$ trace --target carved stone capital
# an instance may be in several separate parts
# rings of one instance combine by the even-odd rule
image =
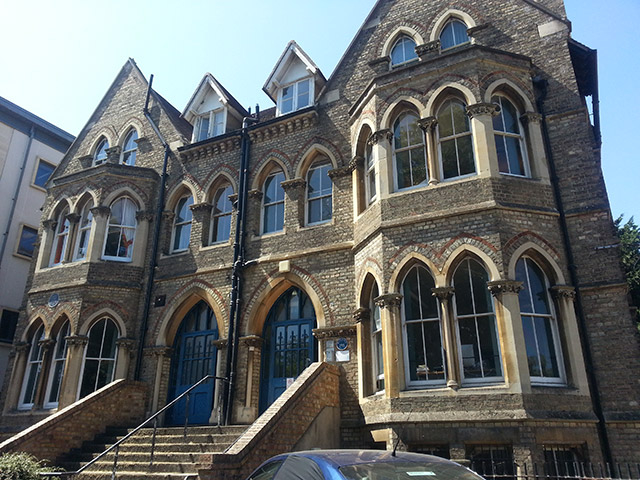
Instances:
[[[131,353],[132,353],[134,349],[136,344],[136,340],[132,338],[131,338],[121,337],[123,338],[118,338],[116,341],[116,345],[120,348],[126,349],[127,350]]]
[[[87,344],[89,339],[88,336],[82,335],[71,335],[73,336],[69,336],[65,337],[65,340],[68,346],[79,346],[83,347]]]
[[[57,225],[57,221],[54,219],[47,219],[42,222],[43,226],[46,230],[49,230],[54,231]]]
[[[90,210],[93,216],[96,217],[107,217],[110,215],[111,211],[109,207],[101,205],[93,207]]]
[[[168,210],[164,210],[162,213],[163,220],[168,223],[173,223],[173,222],[175,218],[175,212]]]
[[[526,126],[531,123],[538,124],[542,123],[542,115],[538,113],[532,112],[526,112],[520,116],[520,119],[524,126]]]
[[[139,221],[146,221],[150,222],[153,221],[155,215],[154,212],[146,210],[143,210],[136,212],[136,220]]]
[[[429,132],[434,131],[437,126],[438,122],[437,117],[433,116],[428,116],[430,117],[423,118],[418,120],[418,124],[421,129],[426,132]]]
[[[507,280],[498,280],[486,283],[489,290],[494,297],[505,293],[510,294],[518,294],[524,287],[523,282],[519,281]]]
[[[484,115],[495,116],[499,113],[499,109],[496,104],[488,103],[478,103],[476,104],[467,106],[466,111],[467,115],[471,118]]]
[[[367,321],[370,319],[370,309],[362,307],[355,310],[352,315],[357,324],[358,323],[359,323]]]
[[[224,339],[219,339],[215,340],[212,342],[214,346],[219,349],[226,349],[228,344],[228,340],[226,338]]]
[[[416,45],[415,50],[416,54],[420,57],[423,57],[432,53],[437,53],[440,49],[440,40],[434,40],[420,45]]]
[[[17,354],[25,353],[25,354],[29,351],[30,347],[30,344],[26,342],[17,342],[13,344],[13,351]]]
[[[77,224],[79,221],[81,217],[79,214],[75,213],[70,213],[65,216],[65,217],[69,222],[71,224]]]
[[[91,167],[93,163],[93,156],[91,155],[85,155],[80,157],[79,156],[78,160],[80,164],[83,169]]]
[[[389,293],[378,296],[374,300],[374,304],[382,308],[390,309],[392,308],[396,308],[400,306],[402,301],[403,295],[399,293]]]
[[[172,356],[174,349],[168,346],[160,346],[156,347],[145,349],[145,355],[151,355],[158,358],[162,357],[166,358],[170,358]]]
[[[351,169],[348,167],[338,167],[340,168],[335,168],[328,171],[328,175],[331,179],[335,179],[341,177],[347,176],[351,173]]]
[[[432,288],[432,295],[436,297],[442,301],[447,301],[451,299],[455,292],[454,287],[436,287]]]
[[[240,343],[248,347],[261,347],[263,343],[264,339],[261,337],[257,335],[248,335],[250,336],[240,337],[239,339]]]
[[[389,129],[382,129],[377,131],[372,134],[368,141],[372,146],[385,140],[390,143],[393,137],[393,132]]]
[[[38,341],[38,345],[45,351],[48,351],[52,349],[56,342],[52,339],[43,339]]]
[[[301,178],[294,178],[294,179],[282,181],[281,185],[285,192],[289,192],[304,188],[306,185],[306,181]]]
[[[116,164],[120,163],[121,149],[120,145],[116,145],[105,150],[105,152],[107,155],[107,163],[111,163]]]
[[[315,338],[320,339],[346,337],[352,337],[356,336],[357,330],[356,325],[348,325],[344,326],[337,326],[321,328],[313,329],[312,331]]]
[[[349,163],[349,167],[351,171],[353,171],[364,166],[364,157],[360,156],[361,155],[357,155],[353,157]]]
[[[233,193],[228,196],[229,200],[232,204],[232,208],[235,209],[237,209],[238,205],[238,195],[237,193]]]
[[[250,198],[256,200],[261,200],[262,198],[263,193],[261,190],[257,189],[252,189],[247,192],[249,197]]]
[[[201,202],[203,203],[193,204],[189,207],[192,212],[197,215],[201,215],[205,216],[210,214],[213,208],[213,205],[207,202]]]
[[[574,301],[576,296],[575,288],[571,286],[565,285],[557,285],[550,288],[550,292],[554,299],[566,299]]]

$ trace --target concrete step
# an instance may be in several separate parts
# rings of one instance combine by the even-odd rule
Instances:
[[[235,440],[239,436],[234,434],[225,434],[189,433],[185,437],[181,434],[175,434],[166,435],[156,435],[155,444],[171,444],[194,443],[210,443],[214,444],[229,443]],[[92,444],[111,445],[125,437],[123,436],[109,436],[105,435],[96,437],[93,441],[86,442],[87,447]],[[152,444],[152,435],[140,434],[136,434],[128,439],[125,444]]]
[[[117,477],[118,480],[139,480],[143,479],[148,480],[197,480],[197,474],[186,474],[182,473],[178,474],[172,474],[153,472],[155,473],[143,472],[118,472]],[[111,472],[87,471],[73,477],[73,480],[112,480]]]
[[[188,462],[184,463],[176,462],[155,462],[150,466],[148,461],[123,461],[119,460],[117,464],[117,472],[137,472],[166,473],[177,474],[181,473],[186,474],[198,474],[195,463]],[[113,461],[104,460],[100,460],[90,467],[92,471],[105,472],[111,472],[113,468]]]

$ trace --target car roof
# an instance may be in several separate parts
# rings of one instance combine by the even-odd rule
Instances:
[[[310,458],[321,462],[325,462],[337,468],[345,466],[376,462],[407,462],[454,463],[437,456],[406,452],[395,452],[379,450],[350,450],[342,449],[340,450],[313,450],[297,452],[291,452],[285,456],[295,455]]]

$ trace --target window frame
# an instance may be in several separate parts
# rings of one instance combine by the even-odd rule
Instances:
[[[117,341],[120,336],[120,330],[117,323],[108,317],[102,317],[91,325],[87,332],[88,341],[84,348],[82,360],[82,366],[79,378],[77,395],[77,399],[84,398],[104,386],[114,381],[117,367],[117,363],[119,351],[119,347]],[[113,362],[113,366],[111,372],[111,379],[100,387],[95,388],[98,383],[99,378],[97,375],[94,384],[94,388],[84,396],[81,396],[87,360],[98,360],[98,373],[102,362]],[[100,343],[100,356],[96,357],[87,357],[89,346],[91,339],[91,332],[101,321],[105,321]],[[103,357],[102,355],[104,348],[106,327],[110,323],[115,327],[114,353],[113,357]]]
[[[137,157],[137,150],[138,150],[136,141],[140,138],[137,130],[135,127],[131,127],[127,132],[123,141],[120,162],[123,165],[131,166],[135,166]],[[127,145],[131,142],[135,145],[135,147],[127,149]],[[133,134],[136,138],[132,139]],[[131,162],[128,159],[133,158]]]
[[[110,213],[106,225],[106,229],[101,258],[102,260],[123,262],[130,263],[133,261],[133,256],[135,244],[135,240],[137,235],[138,222],[136,217],[139,210],[138,204],[129,197],[124,196],[115,199],[110,206]],[[113,207],[118,201],[128,201],[135,209],[134,217],[135,221],[133,226],[130,225],[114,224],[114,226],[120,229],[120,237],[122,234],[123,229],[133,230],[133,238],[130,245],[131,251],[131,255],[126,257],[107,255],[106,251],[109,235],[109,229],[111,225],[111,222]],[[120,249],[120,240],[118,244],[118,249]]]
[[[513,173],[510,171],[506,172],[500,170],[500,160],[498,156],[499,173],[502,175],[511,176],[522,178],[531,178],[531,168],[528,157],[525,129],[520,119],[521,114],[516,104],[508,96],[501,93],[494,93],[491,98],[491,102],[498,106],[498,112],[493,121],[493,132],[497,150],[498,137],[501,137],[505,143],[507,138],[512,138],[517,139],[522,158],[523,174]],[[496,130],[495,125],[495,119],[499,116],[502,120],[502,124],[506,126],[504,119],[504,113],[503,100],[506,100],[513,108],[515,112],[515,116],[516,124],[519,130],[518,134],[504,130]],[[511,162],[509,160],[508,150],[505,145],[505,150],[507,165],[511,171]],[[497,102],[493,101],[496,99],[500,100]]]
[[[214,245],[228,243],[231,236],[231,228],[233,209],[233,202],[228,197],[234,194],[233,186],[229,183],[224,183],[217,188],[214,194],[212,205],[210,226],[209,231],[209,240],[208,245]],[[216,229],[217,222],[223,217],[229,217],[229,231],[227,234],[225,239],[219,240],[214,240],[214,233]],[[220,213],[216,213],[216,208],[221,199],[222,201],[223,208],[229,205],[229,210],[220,210]],[[231,192],[225,196],[226,191],[230,191]]]
[[[419,115],[415,112],[411,110],[406,110],[397,115],[393,123],[392,136],[391,142],[392,152],[394,192],[406,191],[427,186],[429,181],[429,173],[428,158],[424,134],[418,125]],[[413,144],[397,149],[395,140],[396,136],[396,126],[398,123],[398,128],[402,128],[401,123],[409,116],[416,118],[416,123],[420,132],[421,144]],[[411,186],[400,187],[399,183],[397,153],[403,153],[409,151],[409,162],[411,178]],[[414,183],[411,152],[420,150],[421,150],[424,157],[425,175],[425,179],[418,183]],[[409,142],[409,131],[411,123],[406,125],[407,142]]]
[[[91,211],[93,207],[93,201],[91,200],[86,202],[81,211],[75,234],[74,244],[73,249],[74,247],[72,261],[75,262],[86,260],[90,245],[91,233],[93,226],[93,215]],[[80,249],[83,243],[82,239],[86,239],[85,253],[80,257]],[[88,225],[84,224],[83,221],[85,217],[85,211]]]
[[[37,157],[37,160],[32,179],[31,184],[32,187],[39,189],[46,192],[46,184],[49,180],[57,167],[56,165],[41,158],[42,157]],[[47,178],[42,185],[35,183],[39,176],[38,173],[42,164],[52,168],[51,172]]]
[[[390,68],[393,69],[418,61],[419,57],[415,51],[417,43],[413,37],[403,32],[393,43],[393,44],[389,50],[389,59]],[[401,43],[405,44],[406,42],[410,42],[413,46],[413,56],[409,58],[406,58],[406,48],[404,45],[402,46],[403,60],[397,63],[394,63],[393,56],[394,50],[399,47]]]
[[[61,265],[65,262],[67,255],[67,249],[68,251],[71,229],[71,223],[66,217],[69,215],[70,211],[69,207],[64,207],[58,215],[57,217],[55,230],[53,232],[53,237],[51,245],[48,267],[55,267]],[[54,261],[57,254],[59,244],[62,240],[62,245],[60,248],[60,257],[58,262]],[[59,231],[61,226],[66,226],[65,231]]]
[[[206,112],[198,115],[194,123],[193,143],[196,143],[204,141],[208,139],[217,137],[226,133],[227,115],[227,108],[221,107]],[[207,118],[207,131],[205,137],[201,139],[201,129],[203,120]],[[221,115],[221,121],[216,122],[217,115]],[[219,124],[222,131],[219,133],[217,127]]]
[[[38,228],[31,225],[25,224],[20,224],[15,247],[14,254],[16,256],[23,259],[30,260],[33,258],[35,251],[39,233]],[[30,255],[22,252],[20,246],[22,242],[23,236],[25,229],[32,230],[35,234],[35,238],[33,244],[33,249]]]
[[[478,174],[478,167],[477,160],[475,155],[473,130],[471,120],[467,115],[469,129],[462,133],[456,133],[454,119],[452,110],[451,114],[454,133],[443,138],[440,133],[440,120],[436,128],[436,137],[438,161],[439,173],[439,177],[441,182],[453,181],[470,177]],[[469,173],[460,174],[445,178],[444,160],[442,152],[442,143],[446,141],[455,141],[457,171],[460,172],[460,160],[458,144],[458,139],[470,136],[471,148],[471,154],[474,167],[474,171]],[[451,103],[456,102],[461,105],[466,116],[466,109],[467,105],[465,101],[457,97],[449,97],[443,101],[438,109],[436,117],[439,119],[441,110]]]
[[[109,143],[107,138],[103,136],[98,142],[94,150],[93,156],[93,160],[92,165],[97,166],[101,165],[107,162],[108,158],[108,154],[105,152],[110,148]],[[104,157],[99,156],[104,150]]]
[[[459,18],[454,16],[453,16],[446,20],[439,33],[438,38],[441,47],[441,51],[445,51],[467,44],[471,43],[471,38],[466,32],[466,40],[461,42],[456,43],[455,34],[455,30],[452,31],[454,41],[453,45],[446,47],[442,47],[442,37],[446,30],[450,25],[453,30],[453,24],[458,23],[464,25],[465,29],[465,33],[469,28],[466,22]]]
[[[44,323],[40,325],[35,331],[31,339],[31,344],[25,366],[17,409],[20,410],[29,410],[33,408],[36,400],[35,396],[37,392],[38,383],[42,374],[42,366],[44,358],[44,350],[40,342],[45,339]],[[30,402],[24,402],[27,392],[27,388],[33,367],[36,369],[34,375],[33,390],[31,395]],[[37,349],[37,358],[33,360],[35,349]]]
[[[59,398],[62,385],[68,347],[66,337],[70,335],[70,322],[67,320],[61,327],[56,335],[55,343],[52,349],[52,354],[48,374],[43,406],[44,409],[50,409],[57,408],[59,404]],[[59,381],[57,384],[57,392],[55,401],[49,400],[54,384],[54,380],[57,370],[59,373]],[[62,352],[59,351],[62,344]],[[57,369],[58,365],[61,368]],[[60,352],[62,355],[58,356]]]
[[[286,181],[286,177],[284,173],[281,169],[273,169],[265,178],[262,184],[263,186],[261,210],[260,233],[261,236],[269,235],[281,232],[284,232],[286,211],[285,210],[285,194],[284,189],[281,184],[284,181]],[[282,206],[282,223],[279,228],[274,229],[276,230],[265,231],[266,209],[269,207],[277,206],[281,204]],[[276,193],[282,190],[282,200],[275,201],[268,204],[266,203],[267,183],[271,177],[277,177],[278,175],[282,175],[282,180],[276,187]]]
[[[372,286],[369,301],[371,336],[371,362],[372,368],[371,370],[373,391],[375,395],[385,391],[384,358],[384,349],[382,329],[381,307],[375,303],[375,299],[380,295],[376,281]],[[377,326],[376,318],[380,322]]]
[[[314,105],[315,103],[315,84],[313,76],[308,76],[282,86],[278,89],[277,102],[277,116],[283,116]],[[309,100],[307,104],[303,106],[299,106],[298,99],[299,101],[299,85],[304,82],[308,82],[309,86],[308,94],[309,96]],[[286,88],[293,88],[292,97],[292,109],[284,113],[282,109],[284,92]]]
[[[19,318],[19,313],[18,311],[6,308],[2,308],[0,311],[0,332],[2,332],[2,326],[9,332],[11,332],[10,338],[6,337],[0,336],[0,343],[7,343],[12,344],[15,337],[15,333],[17,325]],[[11,314],[15,314],[14,318],[8,318],[8,314],[6,317],[4,312]],[[13,323],[13,325],[10,324]]]
[[[305,200],[305,225],[312,226],[330,223],[333,218],[333,183],[328,173],[333,167],[332,163],[327,159],[323,159],[315,162],[308,169],[306,177]],[[321,189],[317,196],[310,197],[311,193],[309,188],[312,172],[320,170]],[[320,202],[320,220],[314,221],[310,221],[311,207],[312,202]],[[323,199],[330,198],[330,204],[328,218],[324,218]],[[324,179],[328,181],[330,187],[323,189],[322,187]],[[326,175],[321,172],[326,168]]]
[[[378,199],[378,195],[376,182],[377,178],[376,171],[376,154],[371,136],[366,142],[364,152],[365,194],[365,202],[367,206],[371,205]],[[373,189],[373,195],[370,193]]]
[[[190,245],[190,240],[193,223],[193,215],[190,206],[194,204],[195,200],[191,192],[187,192],[179,197],[174,208],[174,219],[172,229],[170,253],[174,254],[184,252],[188,250]],[[180,245],[176,248],[176,235],[178,232],[178,228],[187,228],[188,225],[188,240],[185,246]],[[186,209],[186,214],[184,221],[178,223],[178,213],[181,208],[181,202],[185,201],[184,205]],[[191,203],[188,203],[190,199]]]

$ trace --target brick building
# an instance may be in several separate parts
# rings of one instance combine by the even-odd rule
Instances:
[[[4,428],[32,423],[118,379],[140,379],[149,387],[149,411],[155,411],[208,373],[231,379],[229,398],[223,381],[201,388],[189,408],[192,423],[253,423],[312,361],[325,361],[340,366],[340,446],[401,447],[456,458],[537,461],[548,459],[640,461],[636,447],[640,438],[640,349],[627,300],[612,221],[600,165],[595,52],[572,39],[562,0],[432,0],[379,0],[328,79],[296,42],[289,42],[263,87],[276,106],[252,115],[210,74],[205,75],[181,114],[155,91],[132,60],[128,60],[54,174],[43,213],[38,252],[2,398]],[[185,417],[184,405],[166,415],[165,424],[180,424]],[[594,97],[594,125],[590,124],[587,97]]]

